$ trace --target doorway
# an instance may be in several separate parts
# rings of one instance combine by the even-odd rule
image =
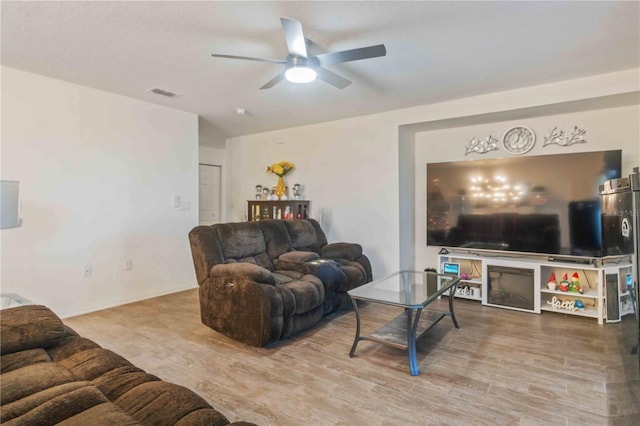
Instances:
[[[203,164],[199,164],[199,223],[202,225],[209,225],[220,222],[221,214],[220,215],[221,205],[221,166]]]

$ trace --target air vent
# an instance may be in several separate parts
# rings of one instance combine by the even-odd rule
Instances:
[[[162,96],[168,97],[172,97],[176,96],[176,94],[172,92],[159,88],[151,88],[153,89],[148,89],[148,91]]]

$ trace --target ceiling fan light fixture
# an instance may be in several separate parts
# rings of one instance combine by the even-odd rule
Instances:
[[[287,69],[285,73],[285,77],[289,82],[298,83],[308,83],[314,81],[316,78],[316,71],[312,68],[305,66],[294,66]]]

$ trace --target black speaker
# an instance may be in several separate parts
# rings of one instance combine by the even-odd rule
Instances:
[[[438,280],[437,273],[436,269],[432,268],[427,268],[423,271],[425,272],[425,276],[427,288],[427,294],[432,295],[438,291]]]

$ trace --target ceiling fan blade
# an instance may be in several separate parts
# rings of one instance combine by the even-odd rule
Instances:
[[[352,82],[328,70],[321,67],[316,67],[315,69],[318,78],[340,89],[344,89],[352,83]]]
[[[308,57],[306,45],[301,22],[293,19],[281,17],[281,21],[288,49],[290,54],[300,56],[306,58]]]
[[[222,54],[218,54],[212,53],[211,56],[213,57],[228,58],[233,59],[250,60],[255,61],[272,63],[279,64],[285,64],[286,62],[285,60],[281,60],[266,58],[260,58],[241,56],[230,55]]]
[[[261,90],[266,89],[268,89],[274,86],[283,80],[284,76],[285,76],[284,72],[281,72],[268,82],[261,87],[260,88]]]
[[[371,58],[385,56],[386,54],[386,49],[383,43],[379,45],[376,45],[367,47],[348,50],[337,52],[326,53],[315,56],[321,65],[323,66]]]

